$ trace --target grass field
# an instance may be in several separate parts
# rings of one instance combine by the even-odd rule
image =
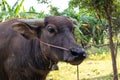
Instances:
[[[82,80],[113,80],[113,75],[112,64],[110,54],[106,55],[100,55],[92,56],[85,60],[83,63],[79,65],[79,79]],[[77,80],[77,67],[66,63],[59,63],[58,66],[59,66],[59,70],[58,71],[54,71],[50,72],[50,73],[47,78],[47,80]],[[120,78],[120,54],[118,54],[117,61],[117,66],[119,74],[119,80]]]

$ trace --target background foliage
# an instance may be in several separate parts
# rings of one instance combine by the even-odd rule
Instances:
[[[45,16],[52,15],[59,15],[68,16],[77,20],[77,25],[74,31],[74,34],[76,39],[78,43],[87,49],[89,55],[90,55],[89,59],[103,59],[107,57],[105,56],[109,54],[109,47],[108,49],[109,42],[108,37],[109,39],[108,32],[108,24],[105,13],[106,13],[104,9],[104,1],[102,0],[70,0],[68,6],[69,4],[69,7],[61,12],[60,13],[59,8],[54,6],[49,3],[49,0],[37,0],[39,4],[48,4],[48,5],[50,9],[49,13],[47,15],[46,13],[41,11],[39,12],[36,11],[34,7],[35,6],[31,6],[27,12],[23,4],[25,0],[17,0],[15,1],[13,6],[10,6],[8,2],[5,0],[1,0],[0,3],[0,22],[2,22],[8,19],[15,18],[44,18]],[[112,20],[112,26],[113,40],[115,44],[116,53],[117,52],[119,52],[120,38],[120,0],[113,0],[112,11],[113,12],[111,16]],[[94,70],[94,72],[99,72],[96,70]],[[108,79],[104,79],[102,80],[106,80]],[[118,56],[120,55],[119,53]],[[98,57],[93,57],[96,56]],[[74,70],[73,73],[75,72]],[[55,79],[58,80],[60,79]],[[85,80],[87,79],[82,79]],[[98,79],[93,79],[96,80]],[[111,3],[107,3],[109,4]],[[109,6],[111,5],[107,5]],[[50,80],[52,80],[51,78]],[[93,80],[92,78],[91,80]],[[97,56],[98,55],[100,56]]]

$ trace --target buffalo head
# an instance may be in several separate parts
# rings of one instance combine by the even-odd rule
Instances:
[[[63,16],[49,16],[42,20],[26,20],[22,19],[18,20],[19,21],[13,24],[13,29],[20,33],[22,35],[27,39],[28,39],[32,40],[30,39],[38,38],[38,40],[43,42],[49,45],[46,45],[40,42],[40,46],[42,54],[46,55],[45,56],[45,58],[47,58],[57,63],[59,61],[61,61],[66,62],[71,64],[76,65],[80,64],[86,57],[86,54],[84,50],[81,46],[77,45],[77,44],[74,38],[73,33],[73,24],[74,24],[72,20],[70,18]],[[67,50],[62,49],[60,48],[56,48],[59,47],[61,47],[67,49]],[[50,46],[51,45],[57,46],[57,47]]]

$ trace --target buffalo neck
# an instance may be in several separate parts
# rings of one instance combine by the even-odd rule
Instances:
[[[39,44],[39,41],[35,39],[34,40],[31,40],[32,45],[31,45],[31,56],[32,58],[31,59],[32,59],[32,64],[30,64],[30,67],[35,69],[35,71],[39,73],[40,72],[40,73],[42,72],[42,73],[46,73],[46,74],[49,73],[50,70],[51,70],[52,66],[54,63],[54,62],[47,58],[46,57],[44,57],[44,55],[43,55],[44,53],[41,52],[40,44]],[[33,66],[34,65],[34,66]],[[39,72],[38,71],[39,71]]]

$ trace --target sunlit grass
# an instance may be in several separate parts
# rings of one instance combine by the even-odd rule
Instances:
[[[79,76],[80,80],[113,80],[113,75],[112,64],[111,57],[110,53],[104,53],[104,52],[101,54],[96,54],[92,53],[95,55],[89,55],[89,56],[83,63],[79,65]],[[47,80],[77,80],[77,67],[66,63],[59,63],[58,66],[59,66],[59,70],[58,71],[54,71],[50,72],[50,73],[47,78]],[[119,80],[120,78],[120,60],[119,56],[120,58],[120,53],[118,53],[117,60],[117,65],[119,76]],[[94,49],[93,53],[95,51]]]

